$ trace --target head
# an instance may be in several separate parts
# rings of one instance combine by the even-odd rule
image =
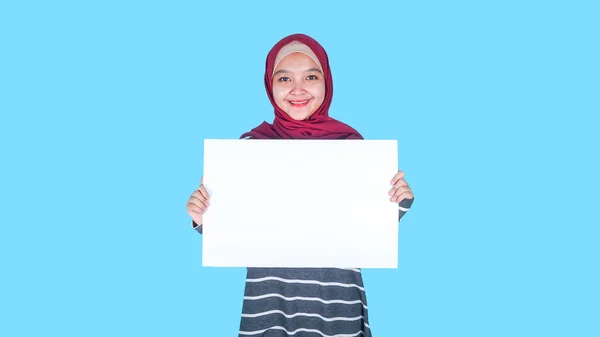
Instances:
[[[309,56],[305,52],[297,51],[300,47],[309,48],[302,44],[293,41],[281,50],[278,57],[282,58],[276,64],[273,71],[272,84],[273,99],[278,107],[294,120],[306,120],[320,107],[324,100],[325,94],[325,81],[323,72],[317,59]],[[291,45],[290,53],[282,55],[282,51]]]
[[[323,48],[313,39],[305,35],[296,34],[284,38],[275,45],[267,57],[267,67],[265,75],[265,83],[269,97],[276,110],[276,114],[281,118],[297,120],[297,121],[314,119],[314,116],[327,116],[333,92],[332,83],[327,56]]]

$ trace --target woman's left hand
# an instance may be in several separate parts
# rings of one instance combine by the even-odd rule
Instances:
[[[399,171],[393,178],[391,181],[391,185],[394,185],[389,192],[391,202],[399,203],[406,199],[414,199],[414,196],[410,187],[404,179],[404,171]]]

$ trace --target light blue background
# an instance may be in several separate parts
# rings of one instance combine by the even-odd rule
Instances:
[[[237,335],[246,269],[201,268],[201,236],[192,231],[184,204],[202,176],[203,138],[234,138],[274,115],[263,88],[264,58],[273,44],[287,34],[302,32],[317,38],[329,53],[336,89],[330,115],[354,126],[368,139],[399,139],[399,163],[416,195],[414,207],[400,224],[398,270],[364,270],[371,323],[375,336],[600,336],[598,193],[600,11],[597,1],[480,1],[326,2],[74,1],[3,1],[0,5],[0,72],[1,220],[0,336],[233,336]]]

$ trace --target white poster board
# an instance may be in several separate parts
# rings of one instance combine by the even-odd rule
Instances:
[[[217,140],[207,139],[204,143],[204,184],[211,195],[210,205],[204,216],[202,261],[204,266],[237,267],[331,267],[354,268],[397,268],[398,238],[398,205],[389,201],[390,180],[398,170],[397,140]]]

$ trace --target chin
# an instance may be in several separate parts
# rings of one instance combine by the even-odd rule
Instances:
[[[286,115],[287,113],[292,119],[297,120],[299,121],[308,119],[314,112],[292,112],[286,111]]]

